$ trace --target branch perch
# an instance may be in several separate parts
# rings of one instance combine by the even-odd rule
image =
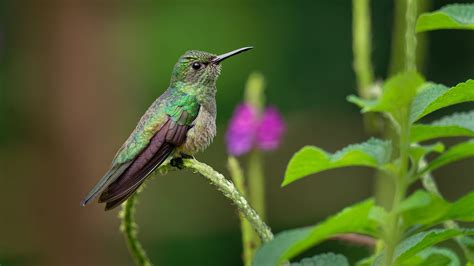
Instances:
[[[232,182],[227,179],[221,174],[206,164],[200,162],[195,159],[184,159],[183,164],[184,168],[200,174],[208,179],[211,184],[217,187],[218,190],[222,192],[224,196],[231,200],[237,207],[238,209],[250,223],[263,242],[267,242],[273,239],[273,235],[270,229],[260,217],[257,213],[249,204],[243,195],[241,195]]]
[[[193,159],[183,159],[182,168],[190,170],[194,173],[198,173],[208,179],[210,183],[216,187],[226,197],[234,203],[240,212],[248,221],[263,242],[267,242],[273,239],[273,235],[270,229],[260,217],[257,213],[249,204],[245,198],[236,188],[232,182],[228,180],[221,174],[208,165]],[[120,217],[122,221],[121,230],[124,234],[131,254],[139,266],[150,266],[152,265],[137,237],[136,224],[134,218],[135,209],[138,192],[128,199],[122,206]],[[175,170],[176,168],[172,167],[168,161],[157,169],[163,174],[170,170]]]
[[[139,241],[137,237],[137,226],[134,219],[135,209],[137,201],[137,197],[140,191],[140,189],[130,197],[122,206],[122,210],[119,214],[120,219],[122,220],[120,228],[126,239],[129,250],[137,265],[144,266],[151,266],[152,264],[145,251]]]

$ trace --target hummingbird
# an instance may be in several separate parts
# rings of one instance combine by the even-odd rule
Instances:
[[[196,152],[206,149],[211,143],[216,134],[216,83],[221,71],[221,62],[233,56],[249,50],[254,47],[245,47],[219,55],[201,51],[193,50],[185,52],[174,66],[169,87],[163,94],[154,101],[139,121],[135,129],[117,152],[108,171],[98,182],[81,203],[82,207],[98,197],[98,203],[105,203],[105,210],[110,210],[120,205],[136,191],[153,171],[169,158],[180,159],[193,156]]]

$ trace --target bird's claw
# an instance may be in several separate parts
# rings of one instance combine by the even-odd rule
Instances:
[[[184,168],[184,159],[194,159],[194,156],[182,153],[181,152],[179,157],[172,158],[170,161],[170,165],[173,167],[175,167],[181,170],[182,169]]]
[[[184,168],[183,162],[183,158],[181,157],[177,157],[170,160],[170,165],[177,168],[181,170]]]

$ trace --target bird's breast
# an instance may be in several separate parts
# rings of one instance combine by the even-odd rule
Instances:
[[[179,147],[178,146],[178,151],[187,154],[191,155],[199,151],[206,149],[211,143],[216,134],[216,113],[211,111],[207,109],[202,105],[192,127],[188,132],[186,138],[185,143]]]

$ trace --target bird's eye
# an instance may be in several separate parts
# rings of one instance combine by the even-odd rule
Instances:
[[[192,65],[192,68],[196,70],[200,69],[202,65],[200,65],[202,64],[198,62],[194,62]]]

